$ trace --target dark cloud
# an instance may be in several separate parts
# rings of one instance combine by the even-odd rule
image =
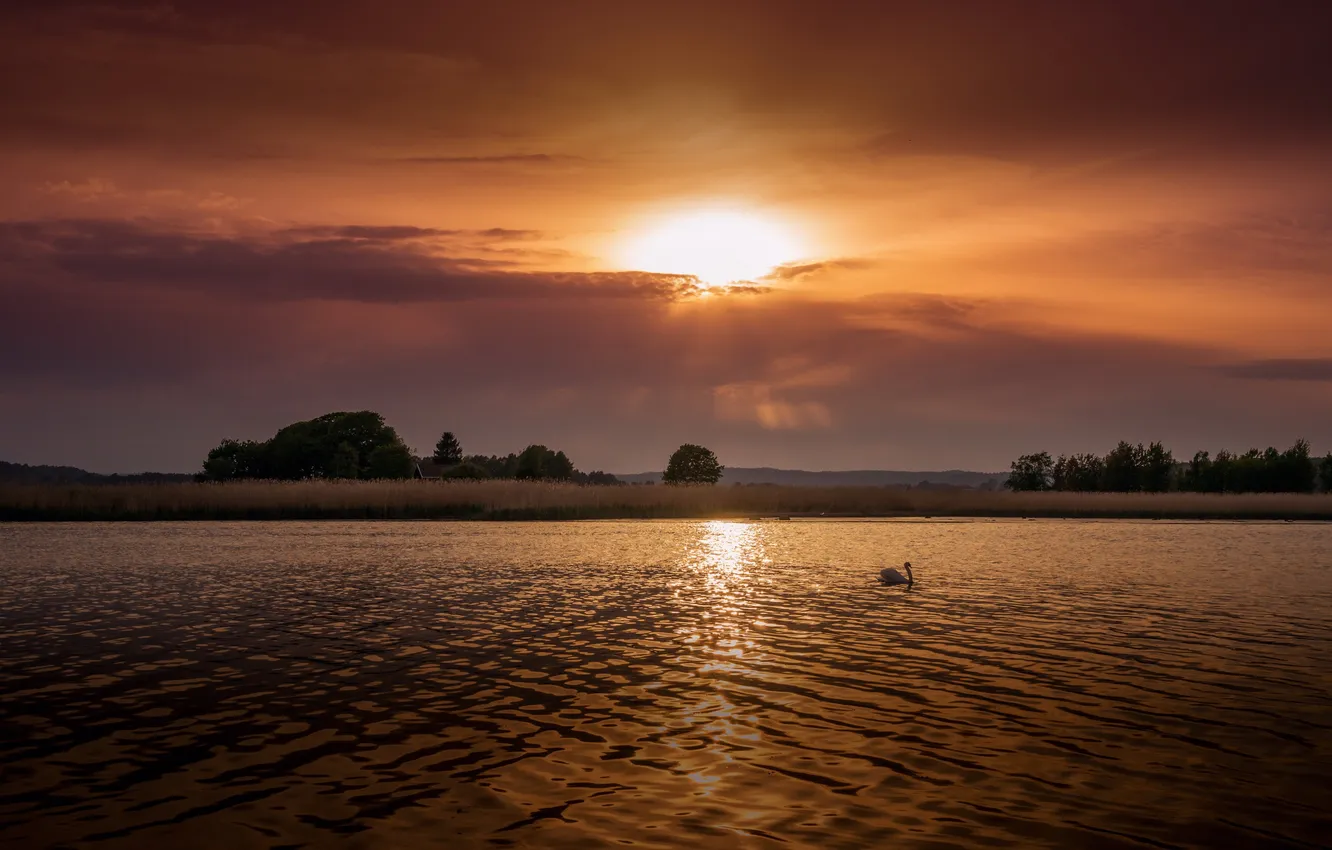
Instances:
[[[346,225],[342,226],[323,226],[294,228],[284,231],[294,237],[310,237],[326,239],[333,239],[337,238],[355,240],[390,241],[424,239],[454,236],[467,231],[409,226],[383,226]]]
[[[580,161],[584,158],[579,157],[545,154],[501,154],[497,155],[453,156],[416,156],[394,158],[395,162],[416,164],[461,165],[548,164]]]
[[[498,242],[541,240],[544,235],[540,231],[527,229],[490,228],[482,229],[446,229],[400,225],[377,226],[367,225],[335,225],[289,228],[279,232],[283,235],[298,238],[341,239],[389,242],[403,240],[447,239],[465,237],[473,241]]]
[[[1224,365],[1216,368],[1218,372],[1231,377],[1251,380],[1276,381],[1332,382],[1332,358],[1281,358],[1277,359],[1262,359]]]
[[[496,227],[470,232],[476,235],[487,239],[500,240],[524,241],[542,238],[543,234],[539,231],[528,229],[513,229]]]
[[[456,302],[483,299],[571,299],[630,298],[668,300],[699,295],[699,283],[691,277],[640,272],[573,273],[513,271],[500,261],[442,255],[415,240],[451,233],[427,228],[346,226],[295,229],[257,235],[221,235],[161,229],[142,222],[72,220],[0,223],[0,264],[32,287],[52,278],[96,287],[118,286],[200,292],[233,300],[288,301],[319,299],[374,303]],[[467,232],[497,239],[525,238],[526,231],[491,230]]]
[[[799,132],[814,123],[861,136],[861,155],[974,155],[1032,159],[1168,147],[1185,154],[1323,149],[1332,136],[1332,111],[1324,107],[1332,76],[1324,51],[1332,17],[1329,4],[1215,0],[1201,13],[1193,4],[1122,0],[1008,4],[743,0],[722,4],[693,0],[629,4],[600,0],[492,4],[237,2],[20,4],[0,30],[7,110],[4,138],[79,145],[144,145],[177,153],[264,150],[280,142],[310,149],[389,145],[386,156],[420,164],[552,164],[590,151],[513,153],[566,130],[601,126],[628,110],[638,111],[644,141],[670,141],[680,130],[670,104],[687,102],[702,120],[741,121],[757,132]]]

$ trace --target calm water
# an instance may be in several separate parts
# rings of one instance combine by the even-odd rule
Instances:
[[[1310,847],[1332,839],[1332,526],[1263,523],[885,522],[478,524],[427,523],[0,526],[0,846],[7,848],[346,848],[679,846],[958,847]],[[877,568],[911,559],[919,582],[910,592],[875,585]]]

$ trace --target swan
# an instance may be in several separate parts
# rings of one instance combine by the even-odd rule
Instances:
[[[880,579],[883,584],[892,586],[903,585],[910,587],[914,584],[910,561],[903,564],[907,574],[908,575],[904,576],[894,568],[886,568],[880,571]]]

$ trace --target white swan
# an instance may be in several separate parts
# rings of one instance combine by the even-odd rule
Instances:
[[[910,561],[903,564],[907,574],[908,575],[904,576],[894,568],[884,568],[880,573],[880,579],[883,584],[892,586],[903,585],[910,587],[914,584]]]

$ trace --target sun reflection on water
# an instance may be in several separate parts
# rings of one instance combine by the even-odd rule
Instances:
[[[688,776],[699,787],[701,795],[708,796],[735,761],[734,752],[746,750],[760,742],[761,736],[754,727],[754,718],[746,716],[727,696],[737,683],[755,676],[756,644],[749,636],[751,599],[762,583],[762,568],[772,562],[766,552],[763,528],[753,523],[718,521],[699,524],[699,537],[683,555],[684,576],[675,593],[679,603],[697,611],[697,620],[677,630],[681,641],[682,661],[691,666],[698,681],[698,700],[680,708],[677,718],[689,731],[678,739],[680,747],[691,750],[690,761],[702,766]]]
[[[728,595],[752,579],[750,567],[762,558],[763,548],[757,525],[749,523],[715,521],[703,524],[703,535],[686,556],[688,565],[703,577],[710,591]]]

